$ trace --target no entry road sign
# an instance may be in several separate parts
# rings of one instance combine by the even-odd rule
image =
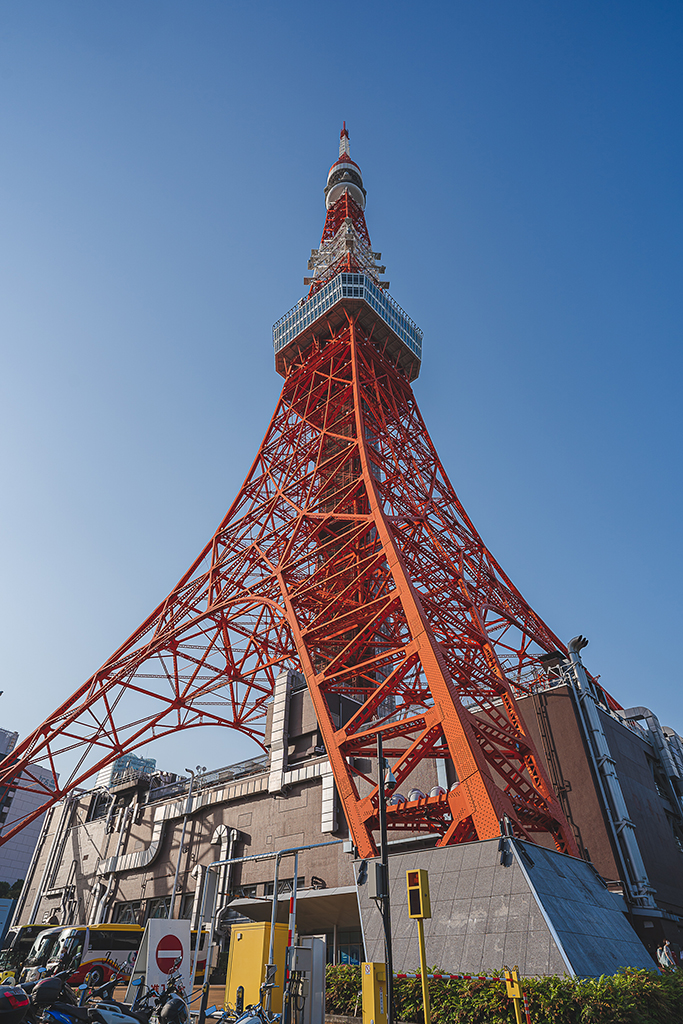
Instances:
[[[149,919],[147,923],[125,998],[126,1002],[131,1003],[139,991],[133,983],[140,979],[145,985],[160,990],[164,990],[174,969],[180,970],[184,989],[189,992],[191,979],[190,920]]]
[[[165,934],[159,941],[156,948],[156,962],[160,971],[167,975],[171,973],[176,965],[180,967],[183,957],[183,945],[179,937],[173,934]]]

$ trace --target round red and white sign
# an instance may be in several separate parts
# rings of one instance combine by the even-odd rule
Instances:
[[[175,935],[171,934],[167,934],[160,939],[156,951],[156,963],[161,972],[169,974],[176,968],[180,966],[183,958],[183,946],[181,940]]]

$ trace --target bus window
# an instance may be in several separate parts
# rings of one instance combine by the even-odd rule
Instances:
[[[138,950],[141,940],[143,930],[139,927],[137,931],[131,930],[101,930],[97,928],[91,928],[89,932],[89,950]]]

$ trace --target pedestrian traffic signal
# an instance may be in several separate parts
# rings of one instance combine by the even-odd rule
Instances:
[[[409,917],[415,919],[431,918],[431,911],[428,872],[424,869],[407,870],[408,909]]]

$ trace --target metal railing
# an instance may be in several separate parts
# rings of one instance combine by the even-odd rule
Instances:
[[[319,319],[343,298],[360,298],[367,302],[417,358],[421,360],[423,333],[392,297],[382,289],[367,274],[344,272],[335,277],[311,298],[296,305],[273,325],[273,343],[276,354]]]
[[[200,775],[195,778],[194,787],[195,793],[208,788],[214,788],[222,784],[253,775],[267,773],[269,762],[269,756],[265,754],[260,756]],[[191,779],[182,779],[163,786],[149,788],[147,803],[158,802],[188,793]]]

